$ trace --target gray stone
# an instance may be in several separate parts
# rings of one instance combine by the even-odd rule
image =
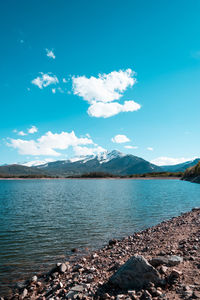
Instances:
[[[157,270],[151,265],[148,262],[144,257],[139,255],[136,255],[132,257],[122,266],[119,269],[110,279],[110,281],[113,285],[125,290],[134,289],[141,289],[148,285],[151,282],[158,284],[160,281],[160,276]]]
[[[166,257],[162,256],[159,256],[155,257],[150,260],[150,264],[155,267],[159,266],[160,265],[167,265],[168,263],[168,259]]]
[[[77,293],[78,292],[72,291],[70,290],[66,295],[66,299],[73,299],[74,297]]]
[[[175,266],[181,263],[182,261],[183,263],[183,258],[179,256],[173,255],[171,256],[166,257],[168,258],[168,265],[171,266]]]
[[[150,262],[152,266],[156,267],[160,265],[175,266],[181,263],[182,261],[183,263],[183,258],[179,256],[173,255],[169,256],[169,255],[167,256],[159,256],[152,258]]]
[[[65,273],[67,269],[67,268],[66,264],[63,263],[59,265],[59,272],[61,273]]]
[[[70,291],[81,292],[83,292],[84,288],[82,285],[75,285],[77,286],[72,287]]]

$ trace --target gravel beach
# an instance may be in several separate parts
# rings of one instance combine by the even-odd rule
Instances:
[[[77,299],[127,299],[125,300],[134,299],[148,300],[155,299],[200,299],[200,208],[195,208],[191,211],[140,232],[135,233],[120,240],[110,240],[106,246],[94,252],[81,256],[74,250],[73,256],[69,260],[58,263],[53,269],[42,275],[35,275],[29,281],[18,284],[18,288],[14,290],[12,295],[0,299],[38,299],[42,300]]]

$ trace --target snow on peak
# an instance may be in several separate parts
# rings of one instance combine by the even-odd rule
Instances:
[[[51,159],[50,159],[47,159],[43,160],[40,161],[38,160],[31,161],[24,163],[20,164],[24,166],[31,167],[38,166],[46,164],[49,165],[46,163],[51,162],[55,161]]]
[[[85,163],[90,160],[96,157],[94,156],[96,155],[88,155],[86,156],[74,157],[68,160],[72,163],[77,162],[79,161],[82,161],[82,163]]]
[[[127,154],[124,154],[117,150],[114,150],[110,152],[108,151],[103,152],[97,155],[97,158],[100,163],[100,164],[105,163],[112,160],[112,159],[124,157]]]
[[[105,163],[113,159],[122,157],[126,155],[117,150],[112,150],[114,151],[105,151],[100,153],[96,155],[92,155],[76,157],[69,159],[68,161],[72,163],[80,161],[80,162],[85,163],[93,159],[97,159],[98,160],[100,164]]]

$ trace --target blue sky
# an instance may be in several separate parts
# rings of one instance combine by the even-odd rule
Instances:
[[[7,0],[0,3],[0,25],[1,37],[0,60],[1,123],[0,130],[0,164],[40,160],[57,160],[114,149],[139,156],[159,164],[177,163],[199,156],[200,142],[199,138],[200,84],[200,1],[187,1],[109,0],[37,1]]]

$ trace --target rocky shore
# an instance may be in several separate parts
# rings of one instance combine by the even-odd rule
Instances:
[[[180,216],[164,222],[153,227],[124,238],[120,240],[111,240],[105,247],[87,255],[59,263],[51,270],[46,274],[39,276],[33,276],[28,282],[19,284],[17,289],[13,291],[13,295],[3,299],[33,299],[45,300],[74,299],[112,299],[114,300],[127,299],[143,300],[160,299],[170,300],[175,299],[200,299],[200,209],[196,208],[191,211]]]

